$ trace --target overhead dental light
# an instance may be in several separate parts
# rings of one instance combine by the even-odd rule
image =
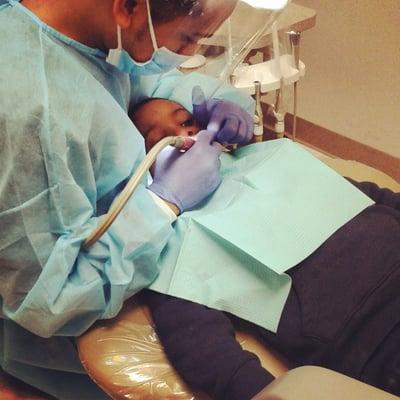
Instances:
[[[278,10],[282,9],[288,4],[289,0],[243,0],[244,2],[253,7],[263,9]]]

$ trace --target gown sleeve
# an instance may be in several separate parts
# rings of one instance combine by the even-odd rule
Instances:
[[[1,80],[0,135],[0,293],[1,315],[39,336],[48,337],[55,335],[76,336],[88,329],[97,319],[111,318],[117,314],[125,300],[152,283],[158,274],[157,260],[172,233],[171,219],[154,201],[146,188],[148,182],[145,178],[111,227],[88,252],[81,249],[83,242],[98,224],[101,217],[100,209],[107,209],[118,191],[119,185],[131,176],[145,155],[143,139],[113,96],[89,74],[82,70],[68,57],[53,56],[54,50],[39,60],[35,46],[29,68],[0,63],[5,78]]]

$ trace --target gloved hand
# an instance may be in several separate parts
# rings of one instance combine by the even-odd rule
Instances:
[[[182,212],[191,208],[202,201],[218,187],[221,181],[219,156],[224,148],[218,143],[213,141],[213,133],[206,131],[201,131],[198,135],[196,143],[188,150],[184,153],[173,147],[169,146],[160,153],[156,160],[153,172],[153,183],[147,188],[163,199],[176,205],[179,209]]]
[[[249,142],[253,135],[253,120],[252,116],[238,105],[230,101],[214,99],[206,100],[205,96],[202,90],[199,86],[195,86],[192,91],[193,116],[196,121],[201,127],[214,134],[214,139],[220,143],[239,144],[245,144]]]

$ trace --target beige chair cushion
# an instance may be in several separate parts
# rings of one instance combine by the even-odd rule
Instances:
[[[131,300],[125,304],[124,308],[117,318],[110,321],[100,321],[78,340],[78,346],[82,362],[88,373],[97,384],[114,399],[153,400],[172,398],[176,400],[202,400],[208,398],[203,395],[192,393],[177,375],[166,358],[152,325],[151,319],[145,306],[138,304]],[[384,187],[388,187],[395,191],[400,191],[400,185],[386,174],[354,161],[346,161],[320,155],[321,160],[341,174],[359,181],[373,181]],[[248,333],[237,331],[237,338],[242,347],[258,355],[263,366],[276,377],[280,376],[287,371],[287,363],[259,342]],[[291,374],[288,379],[297,379],[297,375]],[[339,396],[335,399],[344,399],[349,397]],[[270,399],[287,399],[279,396]],[[301,398],[312,400],[311,396]],[[300,396],[295,399],[300,400]]]
[[[168,362],[157,336],[152,326],[152,322],[146,306],[130,300],[125,305],[119,316],[112,320],[99,322],[77,340],[81,360],[90,377],[107,393],[114,399],[127,399],[154,400],[172,398],[178,400],[204,400],[209,398],[205,395],[193,393],[182,381]],[[269,370],[275,376],[281,375],[288,369],[282,359],[257,341],[254,337],[243,331],[237,331],[237,339],[242,347],[257,354],[265,368]]]
[[[329,157],[321,154],[318,158],[333,169],[343,176],[349,177],[357,181],[364,181],[375,182],[381,187],[388,188],[396,192],[400,192],[400,183],[396,181],[388,175],[376,169],[356,161],[345,160]]]
[[[338,373],[324,368],[312,366],[306,366],[291,370],[277,379],[251,400],[395,400],[399,398],[381,390]]]

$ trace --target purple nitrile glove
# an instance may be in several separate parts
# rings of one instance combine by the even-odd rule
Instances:
[[[153,183],[149,186],[149,190],[156,194],[161,198],[176,205],[182,212],[194,207],[212,193],[219,185],[221,181],[219,156],[224,148],[217,142],[213,142],[213,133],[206,131],[201,131],[198,135],[197,141],[190,149],[183,153],[179,149],[169,146],[160,153],[156,160],[153,172]]]
[[[214,99],[206,100],[204,93],[199,86],[195,86],[192,91],[193,116],[196,121],[201,127],[214,134],[214,139],[220,143],[237,144],[246,144],[251,140],[254,130],[252,116],[237,104],[226,100],[222,100]]]

